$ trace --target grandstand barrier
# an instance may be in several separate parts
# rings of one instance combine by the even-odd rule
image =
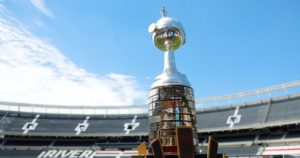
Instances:
[[[39,104],[21,103],[0,101],[0,111],[15,112],[39,113],[44,114],[58,114],[81,115],[121,115],[132,114],[130,115],[139,114],[148,114],[148,105],[125,105],[121,106],[111,105],[92,106],[88,105],[55,105]],[[235,93],[222,96],[211,97],[196,99],[196,107],[198,111],[201,111],[213,108],[220,109],[229,107],[233,107],[239,105],[241,106],[250,102],[254,104],[259,103],[264,103],[269,101],[273,98],[279,96],[287,96],[300,93],[300,80],[290,82],[254,90],[250,90],[243,92]]]

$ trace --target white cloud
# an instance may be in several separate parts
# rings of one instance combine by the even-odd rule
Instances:
[[[40,11],[47,16],[51,18],[52,18],[54,17],[50,9],[48,8],[47,7],[45,4],[44,0],[30,0],[30,1],[34,7]]]
[[[5,101],[22,102],[48,104],[79,105],[131,105],[141,100],[146,101],[146,92],[139,89],[137,82],[133,77],[126,75],[112,73],[105,76],[100,76],[90,73],[74,64],[69,60],[56,48],[50,44],[36,37],[17,22],[5,16],[0,17],[0,101]]]

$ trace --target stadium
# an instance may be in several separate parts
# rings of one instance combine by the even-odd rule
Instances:
[[[67,158],[76,157],[119,157],[123,158],[137,155],[137,146],[142,142],[148,142],[148,136],[149,127],[148,116],[148,105],[117,106],[98,107],[84,106],[61,106],[5,102],[1,102],[1,121],[0,119],[1,140],[0,157],[45,158],[54,158],[63,157]],[[207,149],[207,137],[211,134],[219,143],[219,153],[225,153],[231,157],[249,157],[259,155],[272,155],[275,157],[300,155],[300,95],[299,91],[300,81],[295,81],[284,84],[248,91],[221,96],[196,100],[197,109],[196,113],[200,152],[205,153]]]
[[[219,3],[217,8],[195,2],[188,4],[178,4],[171,10],[177,10],[173,17],[168,15],[166,7],[161,8],[160,17],[148,27],[148,36],[145,35],[145,22],[149,23],[151,10],[155,6],[133,7],[138,5],[132,2],[120,3],[93,2],[84,8],[85,3],[81,2],[60,4],[52,3],[51,11],[43,0],[32,0],[24,3],[7,2],[3,6],[0,1],[0,74],[2,74],[0,82],[0,158],[177,158],[264,157],[300,157],[300,81],[289,75],[298,73],[297,42],[300,37],[296,36],[298,30],[295,24],[296,14],[290,11],[298,8],[292,3],[285,8],[279,3],[271,7],[272,14],[267,15],[269,3],[262,5],[256,2],[256,7],[245,3]],[[195,52],[193,56],[187,54],[182,63],[184,72],[192,73],[193,87],[187,76],[176,69],[175,52],[186,43],[186,33],[182,23],[176,18],[181,8],[191,35],[191,47],[183,49],[184,52]],[[281,82],[292,81],[287,83],[246,91],[211,97],[217,93],[208,92],[226,89],[225,94],[229,91],[239,91],[248,86],[238,82],[243,79],[238,76],[260,86],[278,83],[270,80],[285,77]],[[155,77],[149,67],[154,69],[158,64],[157,59],[145,53],[153,51],[146,41],[149,35],[155,47],[163,53],[163,71]],[[215,84],[203,89],[204,96],[195,98],[194,90],[200,92],[198,83],[213,83],[215,78],[224,80],[223,84]],[[290,13],[285,16],[278,14],[278,10]],[[144,87],[148,89],[150,79],[152,84],[149,93]],[[90,53],[88,58],[82,59],[86,52]],[[261,76],[268,76],[268,79],[258,80]],[[223,65],[228,65],[227,71],[222,70]],[[222,85],[228,82],[235,83],[230,85]],[[212,74],[202,75],[204,71]],[[97,66],[92,64],[93,59]],[[194,7],[195,12],[189,5]]]

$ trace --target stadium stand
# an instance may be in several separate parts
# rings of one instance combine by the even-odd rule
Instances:
[[[40,158],[45,154],[50,154],[62,150],[65,152],[77,152],[74,150],[86,150],[88,155],[90,150],[97,156],[104,154],[100,151],[113,151],[116,156],[127,152],[127,154],[137,154],[133,151],[142,141],[148,141],[148,115],[145,111],[146,106],[136,107],[141,110],[127,112],[125,107],[121,107],[117,113],[113,114],[107,113],[111,109],[105,110],[100,114],[97,113],[95,107],[85,108],[85,112],[79,113],[70,113],[69,110],[75,107],[63,107],[63,109],[53,110],[61,107],[57,106],[1,102],[0,111],[0,157],[7,157],[7,155],[12,154],[16,157],[23,155],[23,157],[36,157],[40,154]],[[248,156],[267,153],[268,154],[286,150],[285,154],[295,155],[300,154],[300,94],[291,94],[281,96],[240,103],[231,105],[211,107],[197,110],[197,124],[200,148],[203,153],[206,153],[207,141],[208,136],[213,136],[219,143],[219,153],[225,152],[230,156]],[[286,147],[293,146],[293,149],[277,148],[273,149],[272,146],[281,147]],[[294,151],[294,153],[289,153],[289,151]],[[80,107],[76,110],[80,111]],[[120,109],[125,111],[122,113]]]

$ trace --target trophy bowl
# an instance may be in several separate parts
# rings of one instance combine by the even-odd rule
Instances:
[[[151,34],[152,32],[152,39],[156,47],[163,51],[173,51],[177,49],[182,45],[185,43],[185,33],[182,25],[178,20],[168,17],[162,17],[155,23],[150,25],[148,30]]]

